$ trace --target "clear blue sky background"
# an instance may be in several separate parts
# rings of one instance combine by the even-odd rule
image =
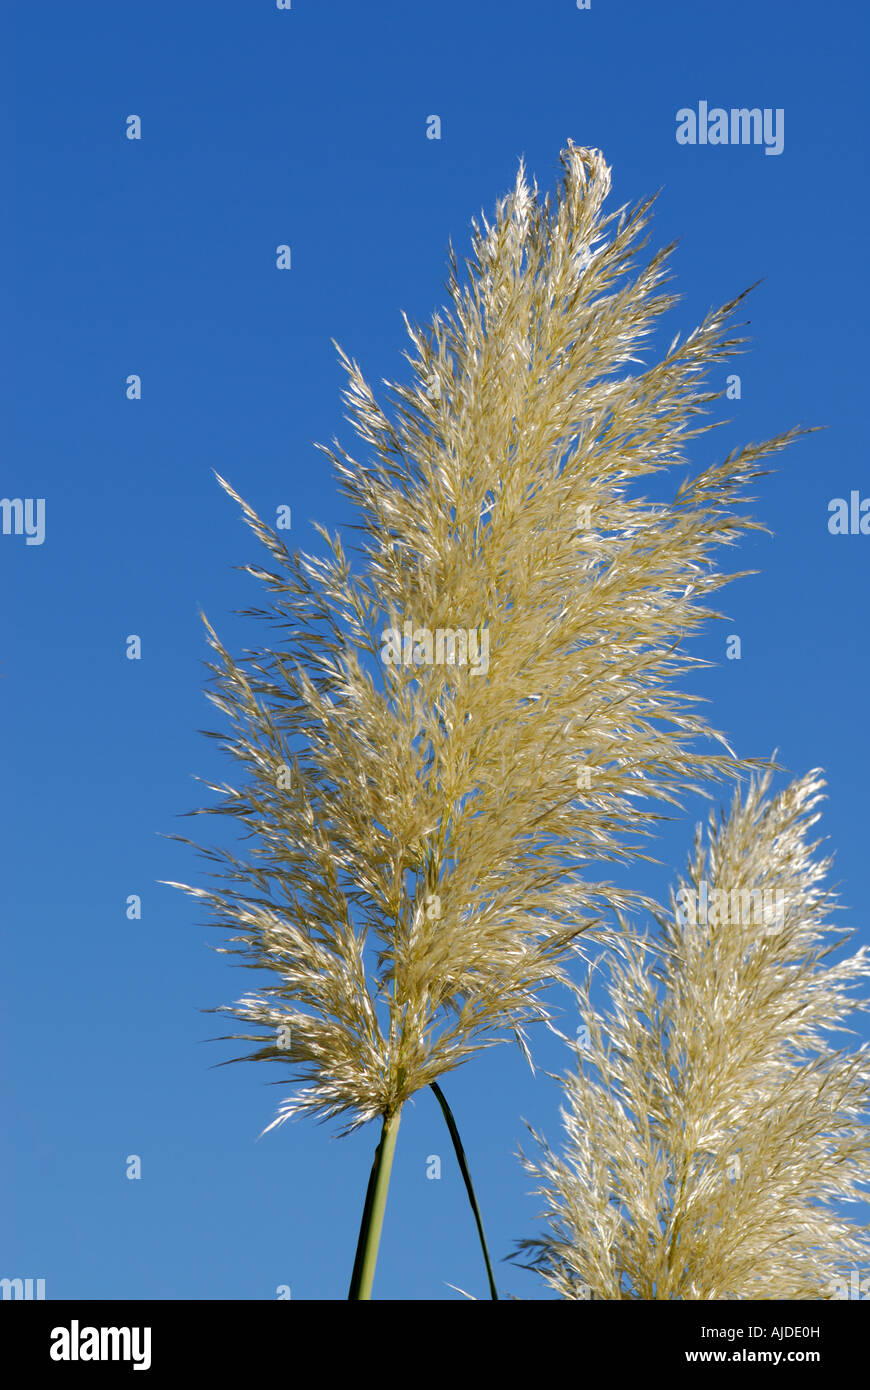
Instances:
[[[279,1067],[212,1067],[235,1048],[205,1041],[223,1028],[201,1009],[236,999],[251,981],[206,947],[217,942],[190,900],[156,882],[202,874],[194,854],[158,836],[192,829],[176,817],[201,801],[191,774],[224,776],[224,760],[196,730],[215,723],[203,693],[201,605],[234,650],[251,635],[231,611],[259,599],[256,584],[231,566],[262,558],[210,470],[224,474],[264,516],[291,505],[295,543],[318,549],[312,518],[335,529],[351,519],[313,442],[353,438],[343,419],[334,336],[374,381],[403,374],[401,309],[424,321],[441,301],[448,238],[465,250],[469,219],[509,189],[521,154],[543,188],[554,185],[565,140],[601,147],[614,170],[613,207],[660,189],[653,243],[682,238],[673,264],[684,299],[668,325],[674,335],[763,275],[748,312],[755,346],[737,365],[744,388],[716,442],[719,451],[803,422],[829,426],[793,447],[759,488],[755,514],[776,532],[744,545],[732,566],[762,569],[722,594],[728,616],[693,647],[719,665],[697,682],[741,754],[779,754],[793,774],[823,765],[830,785],[824,822],[849,920],[868,938],[867,537],[828,534],[828,499],[870,489],[866,439],[866,12],[852,3],[595,0],[587,13],[570,0],[442,0],[436,4],[298,0],[284,13],[270,0],[150,0],[149,4],[20,2],[2,6],[4,496],[46,498],[45,544],[3,535],[3,1016],[1,1276],[45,1277],[48,1297],[271,1299],[282,1283],[298,1298],[344,1298],[375,1130],[339,1140],[329,1127],[301,1121],[257,1140],[281,1095]],[[378,1298],[454,1299],[449,1283],[486,1296],[473,1231],[435,1100],[426,1092],[404,1114],[376,1289]],[[504,1047],[448,1078],[498,1259],[533,1230],[537,1203],[514,1156],[524,1117],[558,1141],[558,1088]],[[677,146],[675,112],[698,103],[785,108],[785,148]],[[684,861],[700,802],[661,838],[662,868],[637,871],[636,886],[662,895]],[[502,1288],[527,1299],[548,1297],[534,1275],[501,1265]],[[568,1057],[555,1043],[542,1049],[544,1065],[559,1069]],[[726,634],[742,636],[742,660],[724,661]],[[292,245],[293,270],[275,269],[275,246]],[[125,659],[127,634],[142,636],[143,660]],[[125,378],[142,375],[143,400],[125,399]],[[142,117],[142,141],[124,138],[128,113]],[[129,893],[142,894],[142,921],[124,916]],[[142,1180],[126,1180],[126,1155],[142,1156]],[[442,1156],[443,1180],[426,1180],[426,1157]],[[440,143],[424,136],[430,113],[444,122]]]

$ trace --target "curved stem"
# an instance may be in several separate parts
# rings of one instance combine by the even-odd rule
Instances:
[[[454,1118],[446,1099],[439,1085],[433,1081],[430,1086],[437,1098],[449,1130],[476,1224],[481,1247],[485,1263],[491,1296],[491,1300],[498,1300],[498,1296],[481,1217],[465,1154]]]
[[[383,1116],[381,1136],[375,1153],[367,1189],[348,1300],[370,1300],[383,1223],[390,1177],[400,1117],[400,1108],[391,1114]]]

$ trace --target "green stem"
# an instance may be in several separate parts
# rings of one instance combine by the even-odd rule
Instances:
[[[383,1116],[381,1136],[373,1160],[365,1201],[350,1288],[348,1296],[349,1300],[370,1300],[383,1223],[390,1177],[400,1117],[400,1108],[391,1114]]]
[[[446,1099],[439,1085],[433,1081],[430,1086],[437,1098],[450,1133],[476,1224],[487,1273],[492,1300],[499,1300],[482,1221],[466,1158],[456,1123]]]

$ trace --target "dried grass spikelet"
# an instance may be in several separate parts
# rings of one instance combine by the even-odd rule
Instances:
[[[849,992],[870,974],[868,948],[834,965],[827,960],[845,938],[828,921],[835,903],[822,884],[830,866],[807,840],[823,784],[815,771],[768,799],[769,773],[734,803],[729,819],[711,826],[706,846],[699,836],[683,889],[695,895],[674,900],[674,913],[661,918],[664,951],[653,968],[640,945],[612,967],[607,1017],[597,1018],[585,991],[582,1011],[588,1035],[575,1045],[577,1068],[566,1078],[565,1152],[555,1156],[542,1140],[543,1158],[524,1164],[540,1181],[549,1225],[544,1237],[520,1242],[520,1253],[564,1299],[821,1299],[847,1296],[848,1268],[870,1256],[868,1229],[843,1216],[839,1203],[866,1201],[870,1174],[870,1045],[840,1051],[835,1034],[869,1002]],[[746,890],[768,891],[769,919],[743,921]],[[729,895],[716,910],[701,910],[702,885]]]
[[[216,889],[185,888],[207,903],[248,967],[273,971],[273,983],[225,1010],[260,1031],[233,1035],[259,1044],[248,1057],[286,1062],[296,1088],[281,1106],[275,1124],[296,1112],[347,1113],[351,1126],[385,1114],[481,1047],[547,1016],[541,990],[564,977],[567,959],[604,908],[625,908],[629,899],[589,877],[586,865],[637,854],[658,802],[674,802],[682,788],[735,770],[733,755],[695,748],[711,731],[676,683],[693,663],[678,645],[711,614],[700,601],[727,580],[713,568],[712,552],[756,524],[735,510],[760,463],[800,431],[746,447],[682,485],[668,506],[631,495],[636,480],[681,463],[686,442],[714,426],[699,419],[720,393],[704,385],[705,373],[744,342],[725,335],[734,300],[648,367],[638,350],[675,298],[661,291],[667,250],[634,274],[633,253],[649,207],[602,214],[611,175],[599,152],[568,146],[560,197],[541,200],[522,172],[490,223],[476,224],[464,287],[451,250],[450,307],[411,333],[413,382],[394,386],[392,420],[348,357],[345,404],[371,459],[359,464],[338,446],[326,450],[358,512],[361,560],[354,569],[336,535],[320,559],[295,552],[222,480],[271,557],[272,568],[244,567],[266,587],[269,607],[247,611],[274,624],[274,641],[235,660],[208,626],[215,661],[210,698],[233,725],[224,742],[238,773],[209,811],[230,816],[254,838],[249,858],[208,850],[221,869]],[[383,631],[409,622],[415,631],[460,630],[488,640],[488,666],[384,664]],[[282,1048],[269,1035],[287,1025]]]

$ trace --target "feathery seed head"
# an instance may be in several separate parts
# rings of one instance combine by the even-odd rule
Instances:
[[[271,568],[245,567],[267,590],[270,605],[249,612],[276,625],[275,640],[234,660],[207,624],[215,660],[210,698],[232,726],[224,742],[238,773],[207,812],[232,816],[256,846],[244,861],[218,849],[207,852],[223,869],[216,890],[186,889],[207,902],[247,966],[272,972],[272,983],[227,1010],[261,1031],[239,1035],[260,1045],[248,1056],[285,1062],[297,1084],[276,1122],[297,1111],[348,1112],[354,1124],[388,1112],[482,1046],[547,1016],[541,991],[561,979],[580,938],[608,907],[621,910],[630,898],[588,877],[588,863],[636,855],[659,802],[674,802],[682,789],[739,767],[730,754],[696,749],[712,732],[678,682],[697,663],[679,647],[712,614],[700,602],[727,579],[713,567],[713,551],[756,524],[736,511],[759,464],[799,431],[739,451],[680,485],[667,505],[637,495],[637,480],[684,463],[684,446],[713,425],[698,420],[721,393],[703,381],[710,367],[739,349],[726,327],[737,301],[717,311],[649,366],[640,351],[674,298],[661,289],[667,250],[636,272],[632,261],[649,206],[603,214],[611,174],[599,152],[569,145],[563,153],[564,178],[557,199],[540,198],[521,166],[515,188],[474,231],[465,279],[450,253],[449,303],[425,329],[409,324],[411,381],[390,386],[394,409],[387,415],[354,361],[340,353],[349,377],[344,402],[369,459],[359,463],[336,444],[326,451],[358,513],[361,555],[355,566],[324,529],[325,557],[296,553],[221,479],[270,556]],[[281,1025],[289,1027],[289,1046],[274,1044]]]
[[[566,1078],[565,1149],[560,1157],[542,1143],[543,1157],[524,1166],[540,1180],[549,1228],[543,1238],[520,1242],[532,1265],[566,1298],[635,1299],[822,1299],[835,1297],[845,1269],[870,1256],[869,1229],[845,1218],[837,1204],[867,1200],[870,1175],[870,1050],[842,1051],[833,1036],[869,1001],[850,992],[870,975],[868,948],[835,965],[827,960],[843,939],[828,919],[836,904],[822,883],[831,864],[808,839],[823,783],[814,771],[771,798],[766,773],[695,848],[682,889],[692,893],[697,908],[708,885],[704,911],[660,913],[662,936],[653,969],[648,943],[628,945],[610,973],[608,1017],[599,1020],[583,990],[584,1045],[576,1048],[577,1068]],[[764,917],[764,893],[782,907],[775,916]]]

